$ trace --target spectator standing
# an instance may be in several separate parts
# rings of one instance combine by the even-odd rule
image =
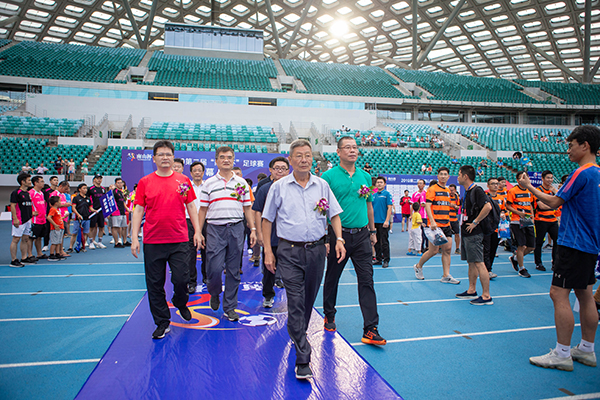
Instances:
[[[49,198],[50,208],[48,212],[47,219],[51,227],[50,230],[50,255],[48,258],[49,261],[55,261],[64,260],[65,258],[61,255],[62,243],[64,239],[64,223],[59,209],[60,199],[58,196],[52,196]]]
[[[104,249],[107,247],[102,243],[104,232],[105,220],[100,199],[106,194],[106,189],[102,186],[103,176],[98,174],[93,177],[93,185],[88,189],[88,193],[91,200],[93,208],[100,211],[90,218],[90,232],[89,237],[90,241],[89,248],[93,250],[97,248]],[[98,240],[95,239],[97,235]]]
[[[423,223],[423,221],[419,211],[421,207],[420,203],[412,203],[413,212],[411,216],[411,228],[409,232],[409,239],[408,250],[407,255],[413,256],[414,255],[421,255],[421,249],[422,233],[421,226]]]
[[[20,268],[27,264],[35,264],[37,260],[32,253],[32,248],[30,240],[33,214],[31,197],[28,191],[31,186],[31,176],[27,173],[21,173],[17,178],[20,187],[12,192],[10,198],[10,206],[12,217],[12,240],[10,246],[11,260],[10,267]],[[17,257],[17,251],[20,241],[21,261]]]
[[[63,164],[63,160],[60,154],[54,162],[54,166],[56,170],[58,175],[62,174]]]
[[[86,252],[87,237],[90,229],[90,223],[89,218],[92,213],[99,211],[94,209],[93,210],[92,201],[87,194],[88,190],[88,186],[84,183],[80,183],[77,188],[78,194],[72,198],[73,207],[73,212],[75,215],[75,219],[73,222],[73,229],[70,246],[71,250],[76,241],[80,230],[81,232],[81,251]]]
[[[32,203],[32,211],[36,211],[36,215],[32,219],[32,233],[31,238],[36,248],[37,256],[38,259],[46,259],[49,257],[42,253],[42,238],[46,236],[47,222],[46,218],[47,208],[47,204],[42,190],[44,186],[44,180],[42,176],[34,176],[31,180],[33,187],[29,192]]]
[[[371,174],[372,168],[368,162],[366,162],[363,168],[363,170],[369,174],[370,176]]]
[[[542,253],[542,248],[545,236],[548,234],[555,245],[552,249],[552,260],[555,260],[557,248],[556,241],[558,237],[559,226],[555,211],[544,203],[535,199],[534,200],[535,215],[534,219],[536,239],[534,253],[534,257],[536,269],[540,271],[546,271],[541,259]],[[554,195],[558,192],[552,185],[554,177],[551,171],[547,170],[542,172],[542,185],[537,188],[537,190],[549,195]]]
[[[136,192],[135,205],[132,221],[132,239],[131,252],[137,259],[140,249],[138,236],[142,218],[145,212],[146,221],[144,228],[144,258],[146,282],[151,313],[157,327],[152,335],[153,339],[162,339],[170,330],[170,320],[171,316],[165,296],[166,263],[170,266],[174,293],[171,302],[179,311],[181,317],[187,321],[192,319],[191,313],[187,307],[189,275],[188,264],[188,235],[185,219],[186,208],[194,226],[196,246],[201,246],[202,239],[197,221],[197,211],[193,202],[196,193],[191,189],[191,182],[186,176],[172,171],[174,155],[174,146],[169,141],[157,141],[153,148],[153,160],[158,170],[142,178],[139,182]]]
[[[376,187],[377,191],[372,195],[373,199],[372,203],[374,214],[374,220],[377,233],[377,240],[375,244],[375,248],[376,260],[374,264],[382,263],[382,267],[385,268],[389,267],[390,257],[389,236],[390,222],[393,217],[392,212],[392,194],[385,190],[386,184],[386,179],[380,175],[376,181]]]
[[[405,189],[404,196],[400,199],[401,213],[402,219],[401,224],[402,228],[402,232],[410,230],[409,225],[411,214],[411,198],[409,195],[409,191]]]
[[[529,274],[523,263],[525,256],[535,249],[535,238],[533,218],[533,196],[530,191],[522,187],[518,184],[508,191],[506,202],[506,209],[511,212],[511,232],[515,239],[517,248],[516,254],[509,257],[514,269],[521,277],[530,278]],[[523,175],[528,175],[523,171],[519,171],[516,175],[517,182],[520,182]]]
[[[85,180],[85,176],[89,173],[88,167],[89,169],[89,163],[87,157],[82,161],[81,166],[82,180]]]
[[[464,292],[456,295],[457,298],[468,299],[472,299],[470,303],[473,305],[493,305],[493,300],[490,295],[489,286],[489,275],[484,262],[484,254],[483,244],[484,234],[480,224],[487,216],[492,209],[489,198],[481,187],[474,183],[475,177],[474,168],[468,164],[459,168],[458,180],[459,184],[463,186],[465,190],[465,195],[463,216],[461,248],[461,260],[466,260],[468,264],[469,288]],[[478,276],[482,287],[482,296],[477,296],[476,286]]]
[[[125,197],[122,190],[124,182],[121,178],[115,178],[115,187],[113,190],[113,194],[117,208],[115,212],[111,216],[112,233],[115,243],[114,248],[123,248],[132,244],[127,241],[127,213],[125,205]]]
[[[417,190],[412,196],[412,203],[420,203],[419,212],[422,219],[422,223],[421,227],[422,233],[421,248],[417,249],[420,253],[424,252],[428,245],[427,239],[424,233],[423,227],[427,226],[427,215],[425,210],[426,198],[426,192],[424,189],[425,185],[425,181],[423,179],[419,179],[417,183]]]
[[[461,205],[460,199],[458,195],[456,185],[451,184],[448,186],[450,190],[450,206],[449,219],[451,228],[454,236],[456,249],[454,254],[461,254],[460,247],[460,225],[458,219],[458,212],[460,211]]]
[[[554,261],[552,285],[550,289],[550,296],[553,301],[557,340],[556,348],[545,355],[530,358],[530,363],[547,368],[555,368],[568,371],[573,371],[573,360],[594,368],[597,364],[594,349],[594,341],[598,324],[598,314],[592,291],[595,280],[594,271],[600,250],[600,215],[597,211],[600,203],[600,168],[596,163],[596,155],[600,146],[600,130],[593,126],[581,126],[574,129],[567,139],[569,160],[579,165],[578,169],[573,172],[555,196],[550,195],[534,189],[527,175],[522,175],[519,184],[531,191],[538,200],[555,209],[562,206],[562,218],[557,243],[557,257]],[[581,341],[575,348],[569,348],[574,328],[574,319],[569,296],[572,289],[580,303]]]

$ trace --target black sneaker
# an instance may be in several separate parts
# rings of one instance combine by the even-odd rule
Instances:
[[[255,259],[253,263],[253,265],[254,267],[258,267],[260,264],[260,259]]]
[[[546,271],[546,269],[542,264],[538,264],[537,266],[536,264],[536,270],[542,271]]]
[[[195,293],[196,291],[196,284],[190,283],[188,285],[188,293],[191,294]]]
[[[131,245],[131,242],[127,241],[123,244],[123,246],[128,247],[132,246]]]
[[[373,265],[382,265],[382,260],[377,259],[373,261]]]
[[[24,258],[26,259],[21,259],[20,262],[25,265],[30,265],[35,264],[35,260],[34,262],[31,258]]]
[[[61,259],[60,257],[53,254],[48,257],[48,261],[55,262],[60,260]]]
[[[211,295],[210,301],[210,305],[213,310],[216,311],[219,309],[220,303],[219,297],[218,295],[214,296]]]
[[[180,315],[184,320],[189,321],[193,318],[192,317],[190,310],[187,307],[179,308]]]
[[[526,278],[530,278],[532,276],[528,273],[527,269],[523,268],[523,269],[519,271],[519,276]]]
[[[23,265],[18,259],[11,260],[10,267],[16,268],[20,268],[24,267],[24,263]]]
[[[35,262],[39,261],[39,258],[35,257],[36,256],[32,256],[27,258],[29,259],[29,260],[35,263]]]
[[[50,257],[44,254],[43,254],[37,257],[39,261],[40,260],[47,259]]]
[[[473,293],[468,293],[468,289],[467,291],[455,295],[455,297],[462,299],[475,299],[480,296],[478,296],[477,292]]]
[[[224,313],[224,317],[230,321],[234,322],[239,320],[239,316],[235,310],[230,310]]]
[[[68,253],[72,253],[73,251],[73,249],[71,248],[69,248],[65,251]]]
[[[384,345],[386,344],[386,340],[380,336],[376,327],[372,327],[365,331],[361,341],[366,344],[379,345]]]
[[[284,284],[283,284],[282,280],[278,279],[275,281],[275,285],[276,287],[281,289],[284,288]]]
[[[305,380],[313,377],[313,374],[309,364],[299,364],[295,366],[295,374],[297,379],[301,380]]]
[[[389,261],[383,261],[382,268],[388,268],[389,264]]]
[[[336,330],[336,326],[334,317],[331,318],[331,319],[326,316],[324,318],[324,329],[331,332],[335,332]]]
[[[513,268],[516,272],[519,272],[519,268],[518,261],[517,261],[515,256],[513,255],[512,254],[509,258],[510,262],[511,261]]]
[[[124,248],[124,245],[121,243],[116,243],[114,247],[117,248]]]
[[[161,339],[165,337],[166,333],[170,332],[170,323],[168,322],[160,325],[159,325],[153,333],[152,336],[153,339]]]

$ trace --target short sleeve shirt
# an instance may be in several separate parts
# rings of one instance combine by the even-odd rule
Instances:
[[[562,214],[557,243],[560,245],[576,249],[587,253],[596,254],[600,253],[600,214],[598,210],[600,202],[600,166],[590,163],[579,168],[572,173],[556,195],[565,201],[562,207]]]
[[[507,192],[506,204],[510,205],[514,208],[519,211],[527,214],[531,214],[531,209],[533,202],[533,196],[529,190],[520,188],[517,184]],[[513,212],[511,216],[511,221],[520,221],[520,216]]]
[[[373,197],[374,221],[376,223],[384,223],[386,219],[387,215],[388,207],[392,205],[392,195],[387,190],[383,190],[383,191],[375,193],[371,196]]]
[[[77,212],[82,216],[83,220],[88,220],[90,215],[90,207],[92,206],[92,202],[89,196],[83,197],[79,195],[74,196],[72,200],[74,206]]]
[[[419,209],[419,213],[423,219],[427,219],[426,212],[424,205],[426,202],[426,194],[427,192],[425,190],[421,192],[415,192],[412,196],[412,202],[415,203],[419,203],[421,204],[421,208]]]
[[[33,224],[46,224],[46,203],[45,198],[43,192],[37,192],[32,188],[29,192],[32,203],[32,210],[38,211],[38,215],[33,217]]]
[[[59,226],[59,229],[64,229],[64,223],[61,215],[59,209],[54,208],[50,208],[48,215],[54,222],[56,224]],[[56,230],[55,226],[51,224],[51,230]]]
[[[101,204],[100,199],[105,195],[106,191],[105,187],[99,186],[94,186],[96,185],[89,187],[88,194],[92,201],[93,207],[95,209],[101,209]]]
[[[276,221],[278,237],[289,241],[300,242],[312,242],[318,240],[326,234],[329,220],[343,211],[326,181],[314,175],[310,176],[309,181],[304,188],[297,182],[293,173],[273,183],[268,193],[262,217],[271,222]],[[315,207],[321,199],[325,199],[329,203],[329,208],[323,216]]]
[[[153,173],[142,178],[138,183],[134,205],[145,207],[146,219],[144,227],[144,243],[151,244],[180,243],[188,241],[188,233],[185,212],[186,205],[196,198],[191,182],[185,175],[175,172],[166,178]],[[185,192],[186,184],[188,188]]]
[[[344,211],[340,215],[342,226],[346,228],[361,228],[368,225],[367,202],[372,202],[372,196],[370,195],[366,198],[360,197],[359,192],[360,188],[364,185],[368,187],[372,186],[372,180],[370,175],[363,170],[357,168],[352,176],[344,169],[339,165],[323,173],[322,177],[329,185],[337,200]]]
[[[414,229],[420,228],[420,223],[421,225],[423,221],[421,215],[417,212],[416,212],[412,214],[412,223],[411,228]]]
[[[400,201],[401,209],[402,214],[408,215],[411,214],[411,203],[412,205],[411,198],[408,196],[403,196]]]
[[[466,191],[464,203],[464,214],[467,216],[461,228],[461,234],[464,236],[471,236],[483,233],[481,226],[478,224],[470,233],[466,231],[466,223],[472,223],[486,204],[491,201],[489,197],[480,186],[474,185],[470,190]],[[474,205],[472,201],[472,200],[474,200]]]
[[[124,195],[122,191],[118,189],[114,189],[113,194],[117,208],[117,210],[111,215],[114,216],[122,216],[126,215],[125,200],[125,199]]]
[[[11,194],[10,199],[10,203],[14,203],[18,206],[15,211],[20,224],[24,224],[32,219],[32,201],[29,192],[19,189],[14,190]]]
[[[202,207],[208,207],[206,215],[206,220],[209,224],[218,225],[223,225],[242,221],[244,217],[244,212],[243,207],[251,205],[251,201],[247,182],[243,179],[234,174],[228,181],[218,173],[206,180],[200,192],[200,203]],[[235,196],[236,187],[241,187],[245,188],[245,193],[239,197]]]
[[[252,211],[257,211],[262,213],[264,209],[267,196],[270,189],[274,181],[269,180],[269,182],[261,186],[257,191],[255,196],[255,200],[252,206]],[[271,246],[277,246],[279,240],[277,234],[276,223],[272,224],[271,239]],[[261,222],[257,221],[257,224]]]
[[[449,227],[450,225],[449,217],[450,211],[450,192],[447,187],[443,187],[436,183],[428,189],[426,195],[427,203],[431,203],[431,210],[436,224],[440,227]]]

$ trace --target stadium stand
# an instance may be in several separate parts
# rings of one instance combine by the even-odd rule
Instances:
[[[93,146],[61,145],[54,147],[47,147],[48,139],[39,139],[35,138],[29,139],[12,137],[0,139],[0,158],[3,159],[1,169],[3,174],[16,174],[20,172],[23,165],[28,161],[31,167],[35,168],[43,162],[45,166],[50,169],[45,174],[55,174],[58,172],[54,168],[54,160],[60,155],[67,160],[73,158],[77,167],[92,150]]]
[[[546,170],[552,171],[556,181],[559,181],[562,176],[570,174],[572,172],[578,167],[576,163],[571,162],[565,154],[554,154],[532,153],[525,153],[522,158],[528,158],[531,165],[527,165],[527,170],[531,171],[542,172]],[[509,157],[500,159],[504,164],[516,170],[523,170],[524,167],[521,159],[516,159]],[[597,157],[597,163],[600,163],[600,157]]]
[[[523,86],[530,87],[537,87],[544,91],[561,99],[563,104],[582,105],[596,105],[600,104],[600,85],[573,83],[549,82],[521,80],[515,80],[515,82]]]
[[[6,105],[0,105],[0,114],[17,109],[20,106],[18,105],[12,104],[8,104]]]
[[[112,48],[74,45],[70,44],[51,44],[38,42],[24,41],[0,52],[0,75],[16,76],[49,79],[115,83],[127,83],[124,81],[115,79],[120,71],[139,64],[145,54],[145,50],[126,48]]]
[[[277,71],[272,60],[268,59],[261,61],[212,58],[172,55],[167,55],[160,51],[155,51],[152,56],[148,65],[149,70],[157,72],[153,82],[138,82],[142,84],[168,86],[237,90],[264,91],[283,91],[272,88],[269,78],[277,78]]]
[[[307,93],[350,96],[388,97],[395,98],[418,98],[414,96],[406,96],[392,86],[398,83],[380,68],[371,66],[357,66],[341,64],[316,63],[296,60],[280,59],[281,64],[287,74],[301,80],[307,91],[296,90],[300,93]]]
[[[0,39],[0,48],[6,46],[6,45],[11,43],[12,41],[13,40],[5,39]]]
[[[263,126],[229,125],[219,124],[165,122],[154,122],[146,134],[146,138],[151,139],[184,140],[213,141],[256,142],[277,143],[277,136],[271,132],[271,127]]]
[[[566,143],[556,143],[558,136],[553,136],[560,132],[563,140],[569,135],[572,130],[566,129],[533,128],[519,127],[500,127],[478,126],[448,126],[440,125],[438,128],[448,133],[460,134],[491,150],[536,152],[553,153],[564,153],[567,149]],[[541,141],[542,137],[547,137],[549,141],[545,142]]]
[[[4,115],[0,115],[0,134],[42,135],[43,136],[74,136],[83,124],[84,120],[58,119],[31,117]]]
[[[425,150],[413,151],[402,151],[394,149],[361,149],[362,156],[359,156],[356,165],[361,169],[368,162],[372,168],[371,175],[375,177],[381,174],[420,175],[431,175],[431,179],[435,179],[437,168],[444,166],[450,168],[450,175],[456,176],[461,165],[472,165],[477,169],[484,157],[463,157],[457,160],[456,164],[452,162],[452,158],[446,154],[438,151],[429,151]],[[476,177],[476,182],[486,182],[488,178],[512,174],[506,168],[498,166],[490,160],[486,159],[488,166],[481,168],[482,173]],[[339,165],[339,156],[335,153],[324,153],[325,159],[331,162],[333,166]],[[431,165],[433,171],[429,172],[422,172],[421,170],[423,163],[427,166]],[[313,172],[316,165],[316,161],[313,164]]]
[[[98,160],[90,172],[92,174],[96,174],[112,176],[117,176],[121,175],[122,161],[121,150],[121,146],[110,146],[106,150]]]
[[[552,104],[548,101],[541,102],[523,93],[521,87],[509,81],[501,79],[466,76],[437,72],[415,71],[396,68],[391,68],[390,71],[403,81],[415,83],[433,95],[427,99],[438,100],[463,101],[509,103],[545,103]]]
[[[375,131],[371,130],[363,131],[353,130],[345,132],[338,137],[337,130],[331,130],[331,134],[335,137],[337,142],[341,137],[348,136],[353,136],[358,145],[398,147],[421,148],[439,148],[443,147],[439,143],[431,144],[429,139],[440,134],[428,125],[420,124],[386,124],[396,131]]]

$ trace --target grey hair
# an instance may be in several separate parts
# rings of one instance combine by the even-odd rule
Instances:
[[[299,147],[303,147],[308,146],[312,151],[312,147],[309,141],[305,139],[295,139],[290,145],[289,152],[290,156],[292,154],[294,149]]]

